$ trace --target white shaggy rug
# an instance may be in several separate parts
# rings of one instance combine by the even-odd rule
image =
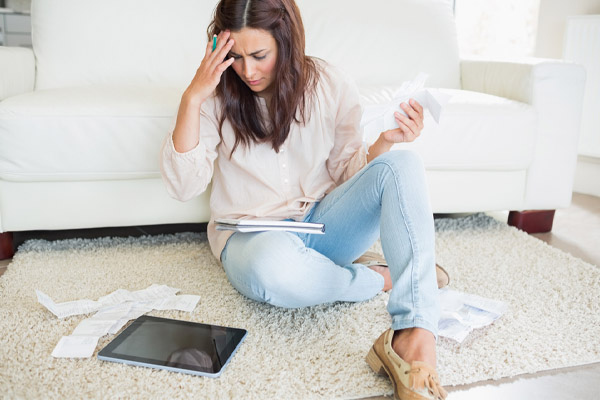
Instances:
[[[107,238],[90,240],[30,241],[22,246],[0,280],[0,393],[9,398],[152,398],[259,399],[358,398],[392,393],[391,383],[371,372],[364,359],[374,340],[391,322],[385,308],[387,294],[382,294],[364,303],[339,303],[298,310],[280,309],[246,300],[230,286],[220,265],[211,254],[205,236],[198,234],[179,234],[138,238]],[[450,272],[452,289],[505,301],[509,307],[507,313],[492,325],[471,334],[462,345],[440,338],[438,370],[445,385],[454,385],[600,361],[600,270],[481,213],[465,218],[436,220],[438,262]],[[37,302],[34,290],[39,289],[58,302],[85,298],[96,299],[119,288],[134,290],[147,288],[152,282],[181,288],[181,294],[200,294],[201,300],[194,312],[156,311],[151,315],[247,328],[249,335],[220,378],[214,379],[99,361],[95,357],[88,359],[54,359],[50,354],[60,338],[71,333],[84,316],[76,316],[59,320]],[[100,338],[97,351],[106,345],[114,336]]]

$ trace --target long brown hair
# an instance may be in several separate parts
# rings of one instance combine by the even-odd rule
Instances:
[[[264,121],[255,94],[238,76],[231,67],[224,72],[216,89],[216,95],[221,99],[223,106],[220,122],[219,133],[222,137],[221,131],[225,120],[229,119],[235,134],[235,142],[231,155],[240,142],[246,147],[252,142],[270,142],[276,153],[288,137],[292,122],[305,123],[309,117],[308,113],[310,97],[318,80],[319,73],[315,62],[305,54],[305,35],[299,9],[293,0],[221,0],[215,10],[214,18],[207,30],[209,40],[215,35],[225,30],[238,31],[245,27],[265,30],[271,33],[275,40],[278,48],[278,54],[275,67],[276,75],[272,84],[274,88],[268,109],[269,124]]]

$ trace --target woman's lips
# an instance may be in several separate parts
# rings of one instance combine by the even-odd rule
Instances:
[[[248,81],[249,85],[254,86],[258,85],[259,83],[260,85],[261,79],[257,79],[259,80],[250,80]]]

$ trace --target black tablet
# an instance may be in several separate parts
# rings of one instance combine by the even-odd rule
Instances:
[[[144,315],[137,319],[98,353],[98,359],[102,360],[155,368],[184,373],[214,377],[218,377],[232,357],[246,336],[247,331],[243,329],[204,324],[200,323],[148,316]]]

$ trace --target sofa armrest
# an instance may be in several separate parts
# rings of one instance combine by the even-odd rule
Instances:
[[[12,96],[23,93],[33,91],[35,80],[35,57],[32,49],[24,47],[8,47],[0,46],[0,101]]]
[[[537,114],[538,126],[534,159],[527,173],[527,186],[523,209],[540,209],[569,207],[571,200],[577,157],[581,115],[586,75],[584,66],[559,60],[531,58],[517,62],[505,61],[493,61],[477,59],[461,60],[462,89],[481,92],[511,99],[532,105]]]

